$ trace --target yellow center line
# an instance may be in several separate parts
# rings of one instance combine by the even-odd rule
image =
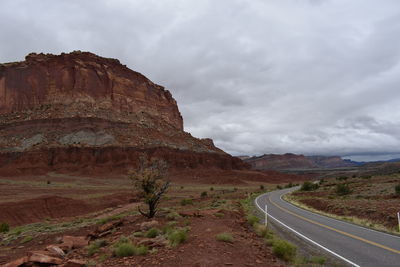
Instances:
[[[301,219],[311,223],[322,227],[336,232],[341,234],[352,238],[381,248],[395,253],[400,254],[400,250],[397,250],[386,246],[366,239],[346,232],[337,229],[323,224],[313,220],[307,218],[297,214],[287,209],[280,206],[273,201],[272,202],[271,197],[269,197],[269,201],[274,205],[280,209],[288,213]]]

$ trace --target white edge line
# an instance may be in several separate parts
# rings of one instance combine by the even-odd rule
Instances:
[[[343,224],[346,224],[350,226],[354,226],[364,230],[366,230],[380,234],[382,234],[386,235],[390,237],[396,238],[400,238],[400,236],[395,235],[380,231],[373,229],[368,228],[357,224],[348,222],[338,219],[321,214],[316,213],[297,206],[283,199],[282,198],[283,195],[285,195],[290,192],[290,191],[280,195],[280,199],[286,203],[296,208],[306,212],[310,214],[318,216],[323,218],[328,219],[334,220]]]
[[[361,266],[359,265],[358,265],[340,255],[334,252],[318,243],[309,238],[293,229],[274,217],[270,214],[267,215],[279,223],[293,232],[304,239],[321,248],[339,258],[354,266],[359,267]],[[256,206],[261,210],[261,211],[265,213],[265,212],[260,206],[257,201],[261,196],[266,195],[264,194],[259,196],[255,199]]]

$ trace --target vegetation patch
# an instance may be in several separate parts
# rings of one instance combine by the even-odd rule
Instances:
[[[91,256],[98,252],[101,247],[104,247],[108,245],[108,242],[105,240],[100,239],[93,242],[88,246],[87,250],[87,254],[90,256]]]
[[[125,257],[137,255],[146,255],[148,252],[148,247],[141,245],[143,246],[136,246],[132,244],[130,240],[126,237],[122,236],[114,245],[114,249],[113,254],[118,257]]]
[[[347,195],[351,193],[351,191],[348,185],[346,184],[337,184],[336,187],[336,191],[335,189],[336,194],[340,196]]]
[[[225,233],[221,233],[216,236],[216,239],[219,241],[233,243],[234,239],[232,234],[231,233],[223,232]]]
[[[0,233],[5,233],[9,231],[9,226],[8,224],[4,222],[0,222]]]
[[[295,259],[297,251],[297,247],[294,245],[284,240],[274,240],[272,244],[273,253],[278,257],[286,261],[291,262]]]
[[[170,245],[170,246],[175,247],[184,242],[187,240],[187,235],[188,229],[178,229],[174,230],[171,230],[168,235],[167,237],[169,241]]]
[[[154,238],[160,234],[160,230],[156,228],[150,228],[152,229],[148,230],[146,234],[144,235],[148,238]]]
[[[182,199],[180,203],[182,206],[191,205],[193,205],[193,199]]]
[[[305,181],[301,186],[300,190],[303,191],[313,191],[319,188],[319,184],[310,182],[311,181]]]
[[[33,237],[31,236],[27,236],[23,238],[20,243],[23,244],[27,243],[33,240]]]

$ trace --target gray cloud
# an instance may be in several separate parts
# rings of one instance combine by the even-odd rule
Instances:
[[[103,56],[119,58],[123,63],[169,89],[177,100],[185,121],[185,129],[197,137],[212,137],[218,146],[233,154],[285,153],[356,155],[397,154],[400,143],[400,63],[400,3],[396,0],[379,1],[371,0],[308,0],[278,0],[266,1],[256,0],[186,1],[180,0],[148,1],[98,1],[4,0],[0,12],[0,62],[21,60],[31,51],[58,53],[76,50],[91,51]]]

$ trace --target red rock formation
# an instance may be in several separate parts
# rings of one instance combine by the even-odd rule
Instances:
[[[328,168],[348,167],[355,166],[355,164],[344,160],[338,156],[309,156],[299,155],[288,153],[283,155],[271,154],[266,154],[259,157],[246,158],[243,160],[252,165],[252,169],[263,170],[278,170],[301,169]]]
[[[36,109],[44,109],[48,110],[46,118],[83,117],[98,116],[101,110],[106,111],[108,116],[118,116],[121,112],[125,115],[132,113],[144,112],[161,118],[179,129],[183,130],[183,121],[178,109],[176,102],[168,91],[161,86],[155,84],[139,73],[132,71],[115,59],[102,58],[87,52],[74,52],[69,54],[54,55],[44,54],[29,54],[24,62],[10,63],[0,65],[0,114],[16,113]],[[42,114],[32,114],[33,117]]]
[[[27,173],[45,173],[49,171],[61,171],[93,173],[98,172],[123,172],[132,167],[142,154],[166,159],[174,169],[196,168],[247,169],[248,165],[215,147],[211,139],[198,139],[183,131],[183,121],[175,101],[169,92],[162,87],[153,83],[142,75],[127,68],[114,59],[103,58],[90,53],[75,52],[61,55],[29,54],[24,62],[0,64],[0,174],[15,175]]]

